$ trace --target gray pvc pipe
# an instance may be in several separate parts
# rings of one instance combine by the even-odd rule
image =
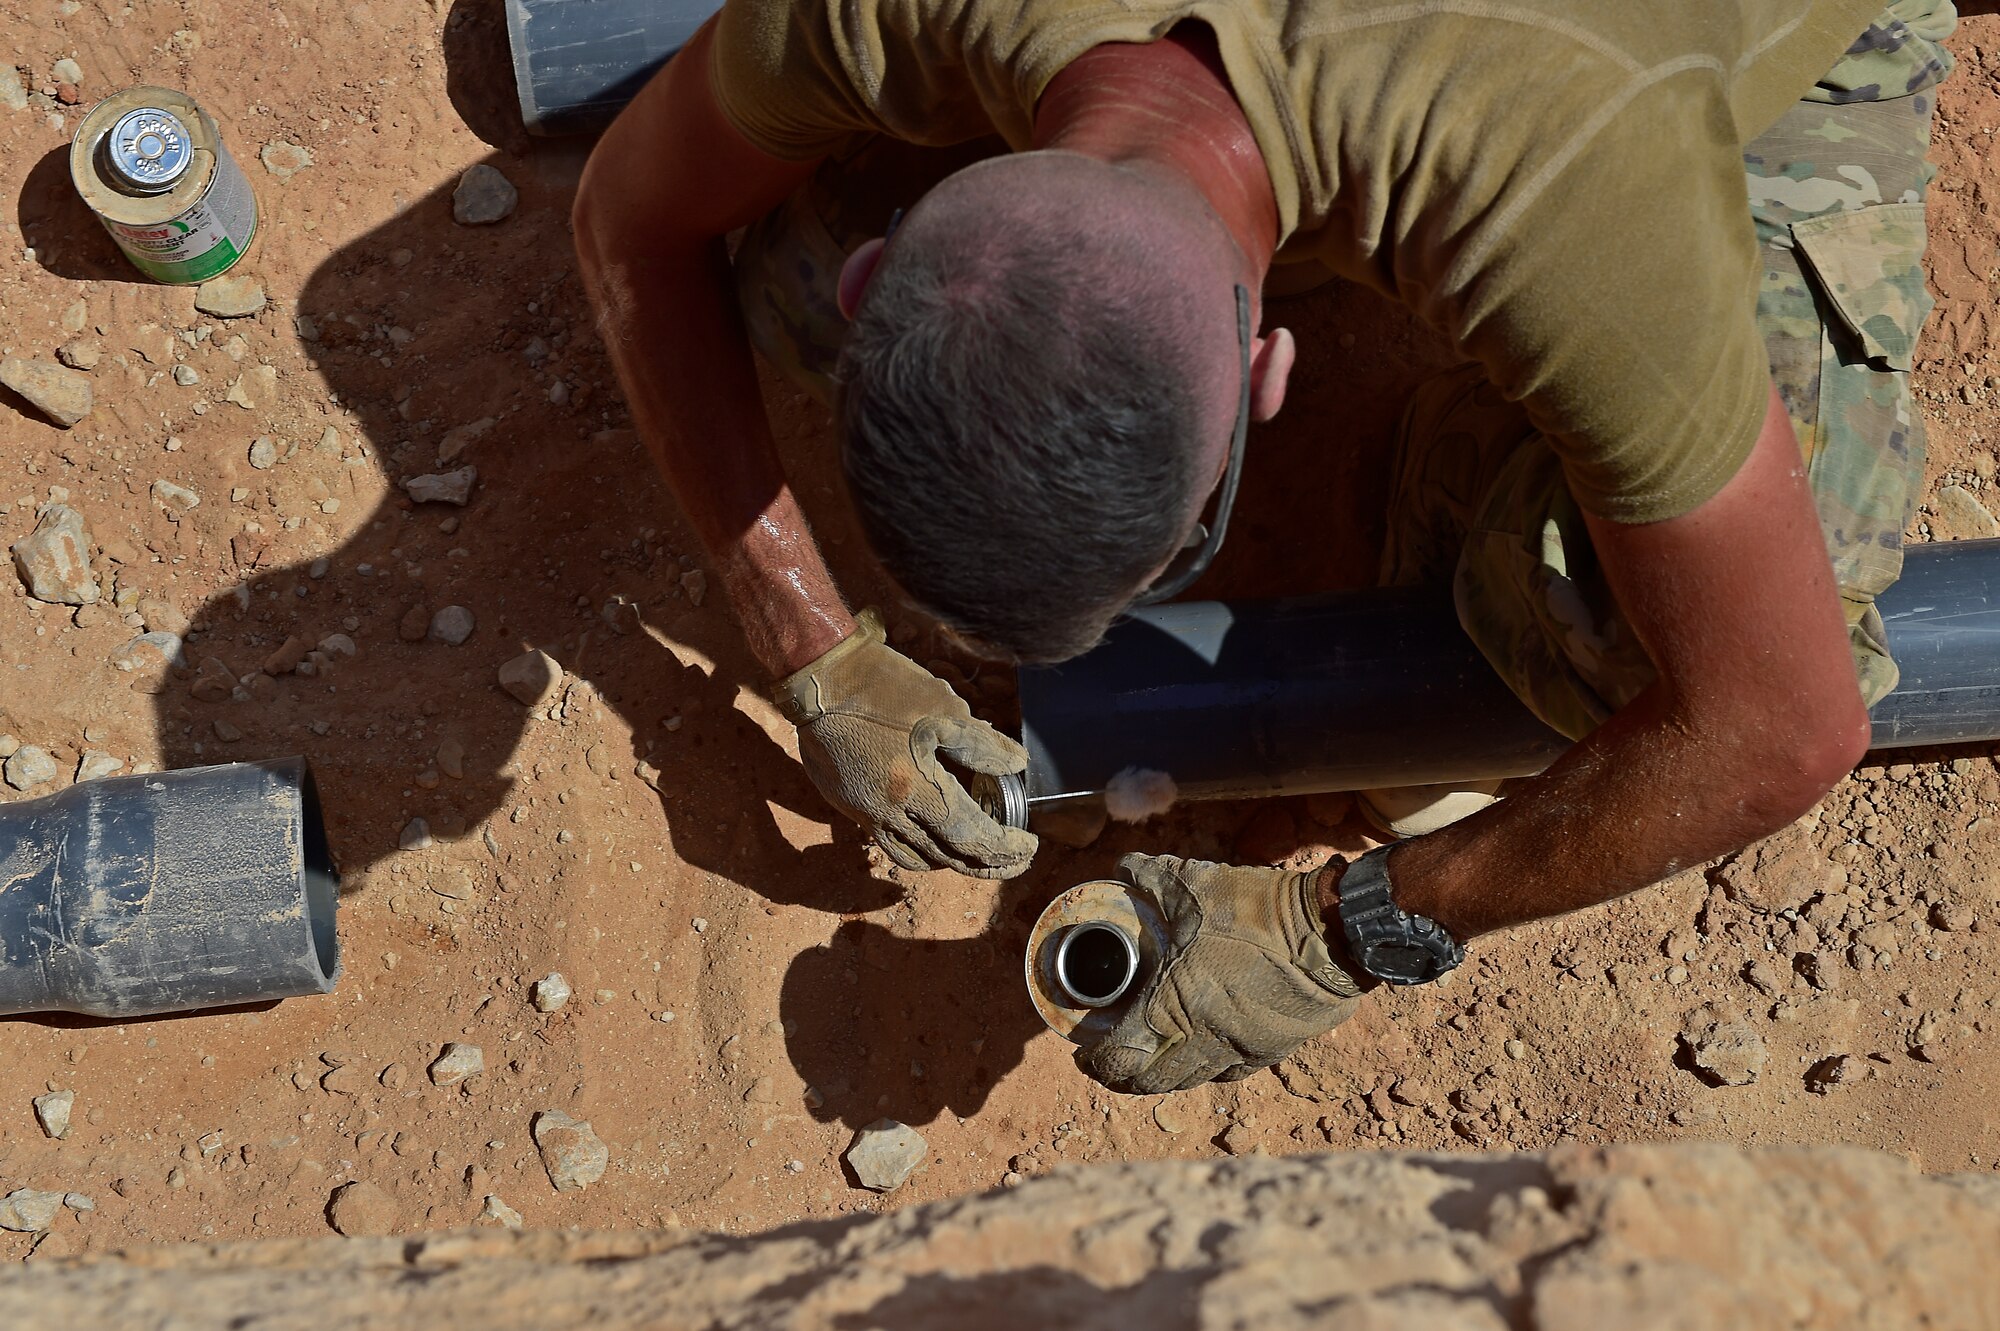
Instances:
[[[537,135],[560,135],[601,129],[720,6],[720,0],[506,0],[506,15],[518,97],[525,127]]]
[[[1031,804],[1097,793],[1124,767],[1152,768],[1172,775],[1183,798],[1249,797],[1507,777],[1541,771],[1569,742],[1535,718],[1505,686],[1459,627],[1448,591],[1376,589],[1299,600],[1178,603],[1135,611],[1094,651],[1063,665],[1023,669],[1019,677],[1024,741],[1030,756],[1025,789]],[[2000,740],[2000,539],[1910,546],[1902,577],[1879,601],[1902,683],[1871,711],[1875,748]]]
[[[45,1010],[128,1017],[331,992],[340,970],[335,918],[339,877],[330,857],[313,777],[303,757],[87,781],[45,798],[0,805],[0,1016]]]

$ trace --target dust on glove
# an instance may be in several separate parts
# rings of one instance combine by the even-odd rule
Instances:
[[[971,715],[969,706],[945,683],[887,645],[879,616],[872,609],[858,614],[856,631],[808,666],[773,686],[773,700],[798,728],[801,762],[824,798],[867,830],[895,863],[911,871],[944,866],[978,878],[1008,878],[1027,869],[1038,840],[1025,830],[1006,827],[985,812],[940,760],[940,754],[968,771],[996,776],[1026,770],[1027,754],[1019,744]]]
[[[1236,1080],[1279,1062],[1305,1041],[1332,1029],[1354,1012],[1361,987],[1329,950],[1311,874],[1232,866],[1175,857],[1134,855],[1121,858],[1118,875],[1156,900],[1166,921],[1170,942],[1156,971],[1104,1039],[1077,1051],[1077,1062],[1086,1074],[1115,1091],[1145,1094],[1183,1090],[1213,1080]]]

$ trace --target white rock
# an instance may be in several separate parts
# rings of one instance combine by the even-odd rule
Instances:
[[[277,462],[277,453],[274,441],[269,436],[260,436],[253,441],[248,450],[248,460],[251,467],[260,470],[271,469]]]
[[[1960,485],[1953,484],[1944,487],[1939,491],[1935,507],[1938,514],[1950,529],[1949,535],[1976,538],[1988,538],[2000,536],[2000,523],[1972,492]]]
[[[465,506],[477,477],[476,467],[467,466],[449,472],[420,475],[406,480],[402,486],[412,501],[420,503],[434,502]]]
[[[284,140],[274,140],[264,145],[260,153],[260,159],[266,170],[275,177],[286,178],[312,165],[314,160],[310,151],[303,146]]]
[[[587,1120],[576,1120],[560,1110],[545,1110],[536,1115],[532,1124],[532,1135],[551,1182],[558,1192],[579,1190],[601,1179],[608,1165],[609,1151]]]
[[[423,850],[435,845],[427,821],[422,816],[411,819],[405,826],[399,836],[399,848],[405,851]]]
[[[111,664],[121,672],[155,673],[182,664],[184,650],[181,638],[172,632],[160,631],[148,631],[133,638],[114,651],[110,658]]]
[[[23,1188],[15,1191],[0,1199],[0,1230],[30,1233],[38,1233],[46,1230],[63,1207],[64,1194],[60,1192],[41,1192]]]
[[[69,1129],[75,1096],[73,1091],[65,1090],[51,1092],[33,1099],[33,1107],[36,1118],[47,1138],[60,1140],[65,1137]]]
[[[329,635],[320,642],[319,649],[331,656],[353,657],[357,654],[358,648],[353,638],[343,632]]]
[[[255,279],[243,274],[233,273],[202,283],[197,289],[195,300],[197,310],[222,318],[239,318],[253,316],[266,306],[267,300],[263,287]]]
[[[883,1118],[862,1129],[844,1157],[862,1187],[884,1193],[896,1190],[923,1164],[928,1153],[927,1141],[912,1128],[895,1120]]]
[[[29,403],[36,411],[64,429],[73,427],[88,415],[92,406],[91,380],[85,375],[52,362],[7,357],[0,360],[0,382]]]
[[[116,774],[125,767],[124,761],[112,755],[96,749],[86,749],[80,758],[75,777],[77,783],[99,779]]]
[[[18,790],[25,791],[54,780],[60,772],[50,752],[40,746],[23,745],[5,760],[4,776],[7,783]]]
[[[531,990],[533,1006],[540,1012],[552,1013],[562,1008],[572,998],[572,989],[566,978],[559,972],[553,972],[534,983]]]
[[[274,407],[277,401],[277,372],[274,366],[258,365],[233,380],[226,395],[226,400],[247,410]]]
[[[1710,1085],[1750,1085],[1764,1069],[1768,1054],[1764,1048],[1764,1038],[1745,1021],[1735,1021],[1711,1005],[1703,1004],[1687,1016],[1680,1034],[1688,1046],[1688,1055]]]
[[[484,1197],[483,1210],[477,1218],[477,1223],[494,1223],[510,1230],[519,1230],[523,1228],[524,1220],[520,1213],[509,1206],[497,1196],[489,1194]]]
[[[508,179],[495,167],[482,163],[468,168],[461,176],[453,195],[453,217],[461,225],[483,225],[497,223],[511,215],[518,201],[518,192]]]
[[[193,367],[184,363],[175,365],[172,375],[176,383],[185,387],[197,386],[201,381],[201,377],[198,371]]]
[[[84,81],[84,74],[76,59],[65,57],[55,61],[50,70],[55,81],[80,86]]]
[[[0,107],[14,111],[25,110],[28,105],[28,92],[18,69],[10,63],[0,62]]]
[[[152,488],[152,494],[155,500],[171,512],[190,512],[200,504],[200,497],[194,490],[167,479],[155,479]]]
[[[80,514],[65,505],[53,502],[45,508],[33,533],[11,547],[16,566],[29,593],[37,599],[54,604],[83,605],[96,603],[102,594],[98,579],[89,564],[90,537]]]
[[[431,1083],[440,1087],[454,1085],[484,1071],[483,1051],[480,1046],[456,1042],[445,1044],[440,1055],[427,1069]]]
[[[434,640],[455,646],[463,644],[474,632],[475,620],[471,611],[464,606],[452,605],[441,608],[432,615],[428,631],[429,636]]]

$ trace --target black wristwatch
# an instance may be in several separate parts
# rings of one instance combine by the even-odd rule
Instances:
[[[1351,960],[1365,973],[1393,985],[1413,985],[1435,981],[1462,963],[1465,949],[1445,928],[1429,918],[1404,912],[1394,904],[1386,859],[1394,846],[1383,846],[1367,853],[1348,866],[1338,885],[1339,913]]]

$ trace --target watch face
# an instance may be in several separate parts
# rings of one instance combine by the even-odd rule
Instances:
[[[1397,942],[1379,942],[1368,945],[1363,960],[1364,968],[1378,977],[1393,983],[1421,983],[1433,977],[1437,968],[1437,959],[1429,949]]]

